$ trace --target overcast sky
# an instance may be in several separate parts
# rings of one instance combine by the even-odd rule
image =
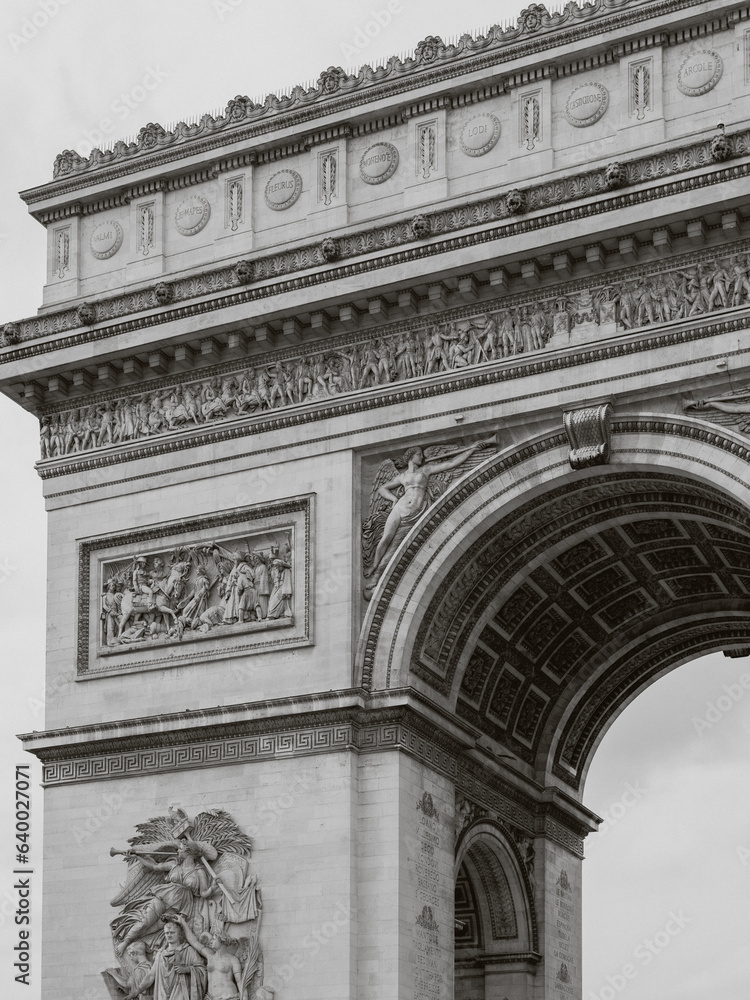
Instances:
[[[67,147],[86,153],[92,144],[132,135],[146,122],[168,123],[223,107],[236,93],[256,97],[314,79],[329,65],[377,64],[392,54],[410,51],[429,33],[448,37],[515,18],[522,4],[499,0],[391,0],[274,0],[66,0],[5,0],[0,7],[0,91],[3,109],[0,232],[0,324],[34,314],[41,301],[45,252],[44,230],[27,213],[16,192],[51,179],[54,156]],[[725,660],[719,655],[681,667],[649,689],[620,717],[600,748],[590,774],[586,803],[609,820],[605,832],[588,838],[584,906],[584,998],[640,1000],[746,1000],[749,971],[750,808],[747,795],[750,754],[750,692],[712,716],[718,720],[704,729],[694,723],[750,670],[750,662]],[[30,990],[13,982],[11,950],[14,930],[7,899],[12,896],[12,767],[24,759],[14,734],[42,728],[45,591],[45,524],[40,483],[32,466],[38,455],[37,421],[0,396],[3,474],[0,496],[0,620],[5,683],[0,712],[0,995],[31,1000],[38,996],[39,974]],[[32,860],[38,863],[41,851],[41,795],[38,791],[33,803]],[[390,7],[390,23],[377,26],[372,14]],[[41,924],[36,894],[34,928],[37,943]]]

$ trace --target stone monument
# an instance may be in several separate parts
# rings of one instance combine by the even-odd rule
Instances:
[[[56,158],[52,181],[21,195],[48,235],[47,279],[38,315],[3,325],[0,389],[40,418],[39,472],[49,514],[47,729],[22,738],[45,765],[44,1000],[65,1000],[105,986],[112,998],[286,1000],[556,1000],[581,997],[581,873],[584,839],[598,824],[582,800],[587,767],[608,724],[654,678],[703,652],[750,647],[750,346],[750,243],[745,234],[750,153],[750,26],[746,9],[728,0],[599,0],[553,13],[534,3],[512,25],[450,44],[428,35],[410,57],[352,75],[331,66],[312,88],[258,104],[240,95],[197,125],[144,126],[134,141],[83,158],[67,149]],[[79,845],[69,833],[84,810],[115,793],[123,805],[111,823]],[[71,924],[87,945],[60,963]]]

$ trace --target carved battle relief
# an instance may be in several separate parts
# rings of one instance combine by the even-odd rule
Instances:
[[[181,201],[177,207],[174,218],[177,230],[183,235],[188,236],[197,235],[207,224],[210,217],[210,204],[205,198],[199,195],[191,195]]]
[[[459,143],[462,150],[466,155],[474,157],[483,156],[494,148],[500,138],[501,126],[498,117],[491,113],[482,113],[473,117],[463,126],[459,138]]]
[[[79,670],[119,668],[124,657],[129,666],[132,654],[152,656],[160,649],[159,657],[212,656],[198,648],[207,640],[216,640],[229,651],[295,643],[309,638],[308,553],[309,501],[304,500],[201,518],[182,526],[171,525],[83,543],[80,556]]]
[[[110,903],[121,911],[110,923],[116,966],[101,972],[112,1000],[152,997],[156,1000],[201,1000],[205,997],[241,997],[245,1000],[263,1000],[273,995],[263,988],[263,960],[260,942],[262,907],[258,879],[250,864],[251,842],[227,812],[219,808],[201,812],[191,821],[184,810],[170,807],[169,813],[138,824],[127,849],[111,848],[110,857],[123,856],[129,866],[122,886]]]
[[[94,228],[89,239],[90,252],[97,260],[103,260],[113,257],[121,247],[124,235],[122,227],[116,220],[110,220],[97,224]]]
[[[689,55],[680,66],[677,77],[677,84],[680,91],[687,96],[700,96],[710,91],[720,81],[723,71],[723,62],[720,55],[716,51],[708,49],[702,49]]]
[[[608,110],[609,102],[609,93],[606,87],[599,83],[589,82],[575,88],[570,94],[565,106],[565,116],[569,123],[577,128],[590,126],[600,120]]]
[[[362,533],[362,557],[364,581],[363,597],[369,600],[386,565],[411,528],[434,501],[449,487],[450,483],[487,457],[489,449],[497,447],[496,434],[462,448],[440,445],[411,448],[395,459],[388,458],[380,464],[372,486],[368,515],[363,524]]]
[[[383,183],[392,177],[396,171],[399,161],[399,153],[395,146],[387,142],[378,142],[369,147],[361,157],[359,169],[361,178],[365,183],[374,185]]]
[[[294,205],[299,198],[302,190],[302,179],[298,172],[290,169],[285,169],[277,172],[269,179],[264,190],[264,199],[267,206],[274,211],[283,211]]]

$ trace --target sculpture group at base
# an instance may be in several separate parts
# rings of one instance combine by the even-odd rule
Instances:
[[[258,1000],[272,995],[262,987],[263,964],[259,941],[261,910],[257,878],[249,868],[250,841],[224,810],[201,812],[191,824],[183,810],[170,810],[170,815],[158,817],[137,826],[138,834],[129,840],[130,849],[110,851],[111,856],[122,854],[129,864],[126,882],[111,904],[123,909],[111,922],[112,939],[119,966],[102,972],[112,1000]]]

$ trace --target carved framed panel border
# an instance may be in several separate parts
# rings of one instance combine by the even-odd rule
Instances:
[[[155,669],[312,644],[310,587],[312,495],[299,498],[246,507],[79,541],[77,679],[135,670]]]

